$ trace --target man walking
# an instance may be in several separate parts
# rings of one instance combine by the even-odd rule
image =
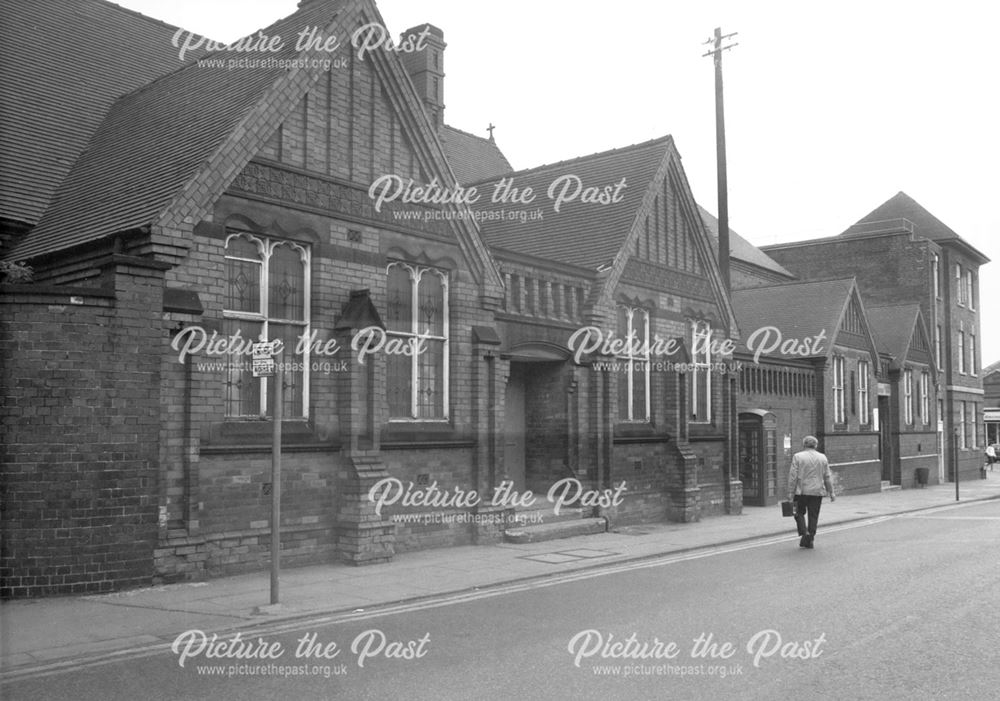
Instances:
[[[800,547],[812,548],[817,527],[820,508],[824,494],[829,495],[831,502],[835,500],[832,483],[832,476],[826,456],[817,451],[818,441],[814,436],[808,435],[803,440],[803,450],[793,455],[788,482],[788,501],[795,501],[795,518],[800,538]],[[808,524],[804,519],[808,515]]]

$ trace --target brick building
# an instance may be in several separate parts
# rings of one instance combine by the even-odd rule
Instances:
[[[843,492],[877,491],[881,486],[883,462],[879,447],[875,389],[879,365],[878,352],[854,278],[845,280],[807,281],[734,290],[733,299],[743,336],[736,358],[742,361],[738,405],[740,414],[741,470],[746,493],[748,484],[761,483],[760,503],[772,503],[786,494],[788,465],[792,454],[800,449],[802,436],[816,435],[834,470],[838,489]],[[774,450],[774,469],[770,453],[766,452],[763,466],[756,462],[755,451],[746,447],[750,441]],[[761,417],[762,438],[755,438],[756,416]]]
[[[867,307],[867,314],[880,354],[880,371],[878,391],[878,429],[880,433],[879,447],[882,458],[882,480],[892,485],[939,483],[946,481],[944,456],[937,448],[943,438],[938,422],[937,396],[938,373],[932,357],[931,341],[918,304],[912,304]]]
[[[403,549],[496,541],[516,516],[510,503],[490,501],[502,483],[541,492],[566,479],[606,502],[570,499],[601,523],[739,512],[742,494],[731,469],[735,445],[735,373],[714,367],[738,329],[708,235],[670,137],[535,170],[513,172],[495,143],[444,124],[444,34],[428,24],[408,31],[427,44],[419,53],[342,51],[332,58],[287,42],[272,63],[230,70],[179,60],[171,28],[101,0],[13,11],[3,38],[25,58],[3,77],[4,104],[40,117],[34,122],[4,110],[3,256],[33,266],[34,283],[7,287],[0,299],[3,533],[0,592],[4,597],[105,590],[135,584],[242,571],[266,566],[269,547],[270,442],[276,401],[284,417],[282,554],[287,562],[384,562]],[[316,0],[264,31],[288,38],[311,26],[339,37],[382,20],[369,0]],[[250,342],[262,337],[284,341],[285,382],[253,375],[248,359]],[[534,186],[540,202],[530,208],[486,200],[503,175],[518,186]],[[579,328],[640,343],[603,344],[577,352]],[[555,182],[581,189],[558,204],[542,195]],[[41,51],[58,35],[79,48],[76,56]],[[456,194],[476,183],[486,195],[476,204]],[[452,197],[407,198],[418,187]],[[661,363],[689,360],[679,373]]]
[[[929,351],[929,336],[918,304],[867,306],[868,300],[850,280],[819,279],[808,284],[735,232],[731,232],[731,263],[734,302],[744,344],[735,355],[741,366],[737,404],[739,413],[739,466],[745,505],[774,503],[786,493],[787,466],[803,435],[815,434],[829,455],[839,490],[858,492],[915,485],[919,467],[930,483],[945,480],[936,428],[938,372]],[[716,238],[716,218],[702,210],[706,225]],[[783,353],[778,339],[795,343],[794,353]],[[803,342],[821,337],[822,341],[807,349]],[[769,326],[773,330],[754,339],[754,333]]]
[[[1000,444],[1000,361],[989,365],[983,369],[984,405],[984,432],[987,444],[992,445]]]
[[[872,211],[839,236],[761,247],[764,252],[802,279],[821,279],[844,275],[855,276],[865,302],[870,305],[918,304],[933,347],[933,363],[938,371],[938,404],[936,415],[942,418],[943,445],[938,446],[945,459],[945,477],[952,480],[956,464],[963,479],[979,476],[983,438],[980,433],[983,399],[979,340],[981,321],[978,276],[979,267],[989,261],[984,255],[902,191]]]

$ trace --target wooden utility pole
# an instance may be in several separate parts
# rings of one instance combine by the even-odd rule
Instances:
[[[723,92],[722,52],[739,44],[735,43],[723,46],[723,41],[737,35],[738,33],[722,34],[721,28],[715,28],[713,37],[703,43],[714,46],[702,56],[713,56],[715,68],[716,113],[717,165],[719,251],[718,256],[720,270],[726,290],[731,291],[730,276],[730,237],[728,217],[728,195]]]

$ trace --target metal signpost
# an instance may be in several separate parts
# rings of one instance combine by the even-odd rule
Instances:
[[[270,604],[275,605],[279,602],[280,548],[281,455],[281,429],[283,406],[283,367],[278,358],[276,363],[275,342],[256,343],[252,347],[254,377],[273,377],[272,387],[273,397],[272,465],[271,472],[271,540],[270,553],[271,557]]]
[[[958,458],[959,460],[958,445],[958,429],[954,429],[953,434],[952,448],[954,463],[955,498],[958,502],[960,499],[959,484],[959,465]]]

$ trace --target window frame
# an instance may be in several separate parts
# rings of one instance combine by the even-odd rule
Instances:
[[[832,389],[834,405],[834,425],[847,425],[845,393],[845,361],[844,356],[838,355],[833,356],[833,366]]]
[[[859,360],[857,369],[858,377],[858,381],[857,396],[859,408],[859,421],[860,425],[867,425],[871,423],[871,418],[869,392],[869,363],[864,360]]]
[[[625,396],[625,406],[627,410],[623,416],[621,401],[619,403],[617,420],[621,423],[650,423],[652,419],[651,385],[650,324],[650,311],[641,307],[633,307],[626,305],[618,305],[618,309],[623,310],[625,314],[626,328],[624,337],[626,341],[624,354],[615,355],[617,360],[626,363]],[[645,367],[644,398],[644,417],[634,417],[635,391],[633,369],[636,363]],[[633,353],[634,347],[629,341],[634,333],[634,321],[636,313],[642,313],[644,321],[644,337],[636,340],[641,344],[639,348],[640,354]]]
[[[959,401],[959,434],[960,438],[959,447],[962,449],[968,449],[967,438],[967,409],[965,401]]]
[[[942,366],[942,327],[939,323],[935,328],[935,355],[936,367],[940,370]]]
[[[930,419],[929,384],[929,372],[925,370],[921,372],[920,381],[920,398],[921,416],[924,425],[930,425]]]
[[[962,375],[966,375],[966,348],[965,333],[964,329],[960,327],[957,339],[958,349],[957,347],[958,355],[958,372]]]
[[[387,344],[392,337],[409,339],[411,344],[420,338],[442,342],[442,365],[440,369],[442,380],[442,403],[440,416],[420,416],[419,395],[419,384],[421,376],[419,363],[420,355],[414,352],[410,356],[410,416],[392,416],[388,395],[390,382],[386,379],[386,407],[389,422],[398,423],[440,423],[450,421],[451,412],[450,397],[450,271],[439,267],[413,264],[402,261],[393,260],[385,267],[386,281],[392,268],[400,267],[407,271],[411,285],[409,331],[385,328]],[[425,273],[435,274],[440,278],[442,291],[442,336],[423,335],[419,331],[419,289],[420,281]]]
[[[971,402],[972,411],[971,424],[971,441],[970,448],[975,449],[978,445],[978,402]]]
[[[968,347],[968,353],[969,357],[967,367],[968,367],[969,375],[973,377],[977,375],[976,348],[976,335],[970,331],[968,335],[968,339],[967,343]]]
[[[309,338],[311,333],[311,247],[307,244],[297,241],[272,237],[238,229],[228,229],[224,244],[224,261],[237,260],[254,263],[259,266],[258,285],[258,312],[225,309],[229,297],[227,280],[227,294],[223,303],[223,320],[247,321],[261,324],[261,336],[271,341],[270,328],[271,324],[301,327],[299,338]],[[270,316],[270,293],[269,284],[271,259],[276,248],[286,246],[298,252],[303,268],[303,320],[286,319]],[[302,407],[295,407],[296,414],[283,416],[285,420],[305,420],[309,419],[310,393],[310,349],[307,343],[301,359],[291,357],[296,349],[285,347],[280,360],[287,365],[302,362]],[[225,421],[237,421],[274,416],[270,406],[271,377],[256,378],[259,382],[259,412],[255,414],[230,414],[230,399],[227,392],[225,399]],[[255,260],[228,253],[231,241],[238,238],[243,238],[257,248],[259,259]],[[228,354],[229,362],[233,362],[233,354]]]
[[[911,368],[905,368],[903,374],[903,386],[904,424],[908,426],[914,426],[913,382],[913,373]]]
[[[692,369],[689,382],[689,393],[688,422],[692,424],[711,424],[713,419],[711,363],[712,326],[707,320],[694,320],[690,322],[691,334],[691,353]],[[700,332],[706,338],[701,361],[696,351],[696,342]],[[700,392],[704,392],[706,416],[701,418],[698,414]],[[698,380],[699,376],[704,376],[704,387],[700,388]]]

